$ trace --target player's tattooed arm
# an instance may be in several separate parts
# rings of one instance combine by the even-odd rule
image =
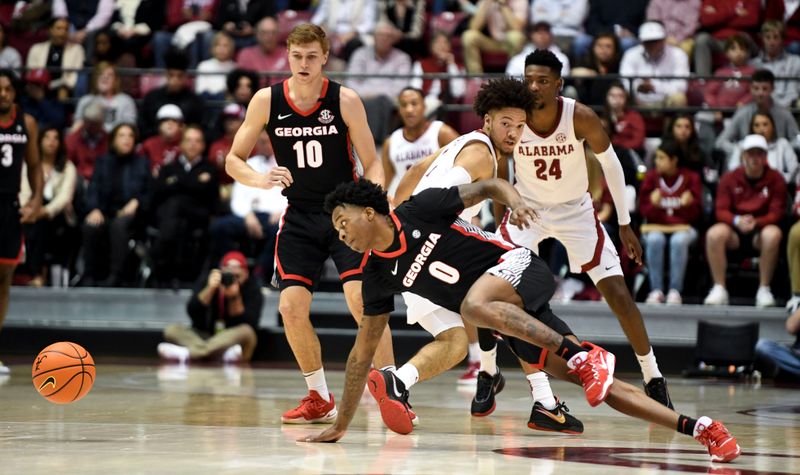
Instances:
[[[529,227],[533,222],[538,220],[538,216],[534,210],[529,206],[525,204],[522,198],[517,191],[510,183],[505,180],[497,178],[494,178],[458,186],[459,194],[465,208],[472,206],[488,198],[490,198],[509,207],[512,211],[510,221],[513,224],[522,227]]]
[[[363,316],[360,323],[356,340],[348,358],[346,369],[344,392],[338,407],[337,419],[331,427],[316,436],[309,436],[299,440],[307,442],[335,442],[343,437],[355,413],[365,386],[368,372],[369,372],[376,349],[389,319],[389,313],[377,316]]]

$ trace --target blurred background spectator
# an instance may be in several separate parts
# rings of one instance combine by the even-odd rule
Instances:
[[[608,90],[606,100],[605,115],[614,131],[612,142],[613,144],[637,151],[640,155],[643,154],[645,138],[645,124],[642,115],[637,111],[631,108],[631,103],[629,95],[621,83],[615,83]]]
[[[455,77],[464,73],[463,65],[459,64],[452,50],[451,40],[446,33],[439,31],[432,34],[430,42],[429,55],[414,62],[412,66],[412,74],[418,76],[411,79],[409,86],[422,90],[425,97],[425,114],[429,116],[434,115],[442,104],[458,101],[464,97],[466,90],[466,80],[462,77]],[[438,74],[446,73],[454,76],[448,79],[422,79],[421,74]]]
[[[27,72],[25,76],[25,94],[22,95],[21,100],[22,107],[24,111],[34,117],[41,128],[52,126],[62,130],[66,128],[67,120],[66,116],[67,114],[65,105],[53,97],[47,95],[51,75],[46,69],[35,69]]]
[[[158,134],[148,138],[143,143],[141,149],[143,155],[149,160],[149,167],[154,177],[157,176],[160,169],[163,165],[170,163],[176,159],[180,153],[180,143],[183,135],[184,121],[184,117],[179,107],[173,104],[166,104],[160,107],[156,115],[158,123]]]
[[[108,151],[108,134],[104,131],[105,107],[103,100],[99,98],[94,98],[84,107],[82,116],[83,122],[78,128],[70,133],[65,140],[68,158],[76,165],[78,174],[87,183],[91,179],[97,160]]]
[[[416,55],[419,51],[423,49],[423,33],[425,32],[426,4],[425,0],[380,0],[379,9],[379,21],[385,21],[394,25],[401,33],[401,37],[395,46],[411,56]]]
[[[84,48],[79,44],[68,42],[70,24],[67,19],[55,17],[51,20],[48,32],[49,40],[33,45],[28,52],[26,63],[27,69],[39,69],[44,68],[51,72],[49,87],[50,91],[60,100],[65,100],[71,96],[78,79],[77,70],[83,66],[85,58]]]
[[[19,52],[13,47],[8,45],[8,39],[6,30],[6,26],[0,23],[0,68],[18,70],[22,65],[22,58]]]
[[[786,25],[786,32],[785,43],[787,51],[793,54],[800,54],[800,10],[796,1],[790,0],[766,0],[764,10],[764,20],[778,20]]]
[[[700,9],[700,32],[696,35],[693,53],[694,71],[701,76],[710,76],[713,70],[712,55],[723,51],[726,39],[735,34],[743,34],[751,43],[750,51],[754,52],[756,48],[753,39],[760,24],[761,14],[761,0],[740,0],[735,2],[728,0],[703,0]]]
[[[378,9],[376,0],[320,0],[310,22],[321,27],[326,31],[331,43],[331,55],[348,62],[354,51],[362,45],[372,43],[372,35],[376,26]]]
[[[81,283],[85,286],[97,285],[115,287],[130,283],[131,276],[126,274],[126,263],[130,255],[129,242],[134,235],[136,214],[148,190],[150,181],[149,165],[147,159],[135,152],[137,137],[135,126],[131,124],[120,124],[113,129],[110,136],[111,143],[109,153],[98,160],[86,194],[86,207],[88,211],[82,227],[84,271]]]
[[[277,12],[275,0],[219,0],[214,23],[214,30],[225,32],[233,38],[237,50],[254,45],[258,36],[257,26],[264,17],[274,17]]]
[[[114,11],[114,0],[53,0],[52,5],[53,18],[66,18],[69,23],[69,40],[74,43],[83,45],[90,56],[94,53],[95,34],[109,25]]]
[[[162,0],[116,0],[114,14],[111,21],[110,30],[114,36],[124,56],[128,56],[124,64],[134,64],[140,67],[151,65],[152,59],[147,57],[148,46],[155,32],[160,30],[164,24],[166,11]]]
[[[788,53],[784,50],[785,26],[780,20],[768,20],[761,27],[761,38],[763,46],[759,54],[752,62],[753,66],[760,69],[769,69],[776,77],[785,78],[795,78],[800,77],[800,57],[795,54]],[[785,107],[794,107],[800,94],[800,84],[796,81],[784,79],[775,80],[772,97],[775,102]]]
[[[794,310],[787,319],[785,326],[788,334],[796,337],[795,342],[790,346],[785,346],[775,341],[760,339],[755,346],[756,361],[756,368],[763,372],[765,377],[772,378],[777,382],[795,384],[800,383],[800,311]]]
[[[526,33],[529,40],[520,52],[509,60],[505,71],[507,75],[520,77],[524,76],[525,62],[527,55],[533,52],[537,49],[547,50],[552,51],[562,64],[561,76],[564,77],[570,76],[571,71],[569,58],[562,51],[558,45],[553,40],[551,25],[545,21],[540,21],[526,26]]]
[[[586,53],[594,38],[600,34],[610,32],[616,35],[619,39],[622,53],[638,43],[637,33],[640,26],[645,19],[647,0],[591,0],[590,9],[585,25],[585,33],[576,38],[573,49],[574,57],[581,57]]]
[[[285,48],[279,47],[278,40],[278,25],[274,17],[265,17],[258,22],[256,29],[257,44],[249,46],[239,51],[236,60],[237,66],[246,70],[266,72],[289,71],[289,66]],[[282,78],[268,78],[266,85],[271,85]]]
[[[470,20],[468,29],[462,35],[463,52],[467,73],[482,73],[484,69],[482,58],[482,53],[504,53],[509,57],[519,53],[526,41],[524,29],[528,16],[528,2],[524,0],[481,0],[477,4],[478,8]]]
[[[75,166],[67,159],[61,129],[51,127],[39,130],[39,147],[44,178],[43,204],[36,222],[25,226],[26,266],[32,277],[28,285],[40,287],[50,282],[54,287],[66,287],[70,279],[70,271],[78,244],[76,222],[76,211],[73,205],[77,182],[77,174]],[[24,206],[31,197],[31,189],[27,178],[22,178],[19,205]],[[22,177],[27,177],[26,165],[23,165]]]
[[[137,109],[134,100],[127,94],[121,90],[121,82],[114,66],[107,62],[101,62],[92,70],[89,94],[82,96],[78,102],[73,120],[72,131],[77,130],[83,125],[85,111],[88,105],[96,101],[103,104],[104,114],[103,127],[105,131],[109,132],[121,123],[136,124],[137,120]]]
[[[687,56],[691,56],[694,43],[694,36],[699,26],[699,19],[701,0],[649,0],[646,13],[646,19],[662,23],[666,32],[666,43],[681,48]]]
[[[225,159],[232,146],[234,137],[245,118],[245,111],[243,107],[235,103],[230,103],[225,106],[222,112],[222,121],[223,135],[210,145],[208,156],[209,161],[217,167],[220,179],[220,183],[224,189],[222,197],[230,197],[230,186],[234,180],[225,172]]]
[[[165,53],[174,48],[186,53],[188,57],[188,64],[192,69],[207,56],[209,48],[204,41],[204,33],[212,29],[212,26],[217,0],[167,0],[166,8],[167,8],[165,28],[155,32],[153,39],[154,61],[156,67],[169,69],[170,65]]]
[[[547,23],[551,27],[554,40],[560,51],[573,54],[573,44],[576,38],[584,32],[584,26],[589,10],[589,0],[531,0],[529,24]]]
[[[211,58],[205,60],[200,62],[197,67],[197,75],[194,83],[195,89],[195,93],[207,100],[216,100],[224,98],[227,74],[237,66],[233,60],[235,53],[235,46],[232,37],[225,32],[219,32],[214,34],[211,46]]]
[[[147,92],[142,102],[140,112],[140,128],[142,137],[147,138],[157,133],[157,120],[156,115],[161,106],[168,104],[177,105],[181,110],[184,117],[192,118],[193,121],[201,122],[204,115],[204,101],[192,91],[187,73],[188,65],[188,59],[185,54],[172,49],[167,55],[166,85]]]
[[[595,79],[596,76],[613,75],[618,74],[622,52],[619,40],[613,33],[606,32],[599,34],[593,38],[590,49],[584,56],[579,58],[576,67],[572,68],[571,73],[574,79],[573,84],[577,89],[580,100],[586,104],[597,106],[605,104],[608,88],[619,79]],[[576,78],[590,78],[581,80]]]
[[[775,128],[773,118],[766,112],[756,112],[751,121],[750,134],[757,134],[762,136],[766,139],[768,147],[767,154],[767,162],[770,168],[780,173],[784,178],[787,185],[795,184],[798,168],[797,155],[789,142],[783,137],[777,137],[775,133]],[[741,165],[741,159],[742,149],[740,142],[734,149],[727,162],[727,166],[728,170],[734,170]]]

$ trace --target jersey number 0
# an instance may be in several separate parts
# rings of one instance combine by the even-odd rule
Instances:
[[[303,141],[296,141],[292,148],[296,153],[298,168],[304,168],[308,166],[312,168],[317,168],[321,166],[323,161],[322,151],[322,147],[320,142],[316,140],[311,140],[304,144]]]

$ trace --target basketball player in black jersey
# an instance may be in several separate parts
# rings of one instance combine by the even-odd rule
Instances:
[[[408,290],[454,312],[481,328],[492,328],[509,337],[519,339],[543,348],[544,369],[551,375],[583,386],[590,405],[595,406],[605,401],[616,410],[693,436],[707,447],[713,461],[726,462],[735,459],[741,452],[736,440],[721,423],[706,417],[694,419],[681,415],[651,399],[640,389],[613,378],[614,355],[586,341],[580,344],[568,326],[551,312],[547,304],[555,289],[554,279],[545,262],[527,248],[519,248],[457,218],[461,210],[488,198],[509,206],[511,223],[527,228],[536,217],[535,211],[525,204],[513,186],[501,179],[491,179],[449,188],[424,190],[390,212],[386,194],[380,187],[365,180],[340,185],[326,200],[326,208],[330,211],[341,240],[354,250],[369,253],[364,271],[364,316],[353,348],[348,359],[344,391],[339,414],[334,425],[319,435],[302,440],[334,442],[343,436],[353,416],[370,367],[370,361],[393,308],[394,294]],[[381,391],[394,403],[396,416],[409,418],[407,400],[395,383],[393,388]],[[370,384],[384,384],[384,380],[370,380]]]
[[[328,58],[329,41],[322,29],[308,23],[294,28],[287,39],[289,63],[292,75],[289,79],[257,92],[251,101],[243,124],[237,133],[230,153],[226,159],[226,172],[244,185],[268,189],[278,185],[289,200],[276,240],[276,274],[280,289],[279,309],[283,319],[287,339],[306,380],[309,392],[299,406],[284,413],[282,419],[283,423],[326,423],[335,420],[336,410],[333,396],[328,390],[322,365],[320,344],[309,317],[312,294],[325,260],[331,256],[339,272],[348,306],[357,321],[361,320],[363,309],[361,298],[361,276],[364,257],[341,243],[323,206],[325,196],[342,182],[352,182],[358,179],[353,149],[357,152],[366,178],[375,183],[383,183],[384,174],[367,121],[363,103],[355,92],[329,80],[323,74],[322,69]],[[266,174],[255,172],[245,163],[262,129],[267,129],[279,165]],[[376,367],[393,366],[391,338],[387,327],[374,361]]]
[[[0,70],[0,329],[8,309],[10,285],[14,271],[22,256],[23,248],[23,233],[22,224],[34,222],[39,214],[42,203],[43,177],[38,150],[38,128],[34,119],[29,115],[24,113],[17,100],[17,80],[10,70]],[[20,210],[17,196],[20,190],[20,183],[23,160],[27,165],[27,176],[33,192],[31,200]],[[0,362],[0,375],[9,373],[8,368]]]

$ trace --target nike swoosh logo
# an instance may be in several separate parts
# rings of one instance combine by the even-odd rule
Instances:
[[[394,269],[391,271],[392,275],[397,275],[398,265],[398,261],[396,261],[395,264]]]
[[[39,386],[38,390],[40,391],[44,389],[47,385],[52,385],[54,389],[56,386],[56,381],[54,377],[50,376]]]
[[[531,139],[529,140],[522,140],[521,143],[524,144],[529,143],[535,141],[535,139]]]
[[[559,424],[564,424],[566,420],[565,416],[559,411],[558,415],[555,415],[545,409],[537,409],[537,411],[545,415],[553,420]]]
[[[290,113],[289,114],[283,115],[279,114],[277,117],[278,120],[282,120],[294,114]]]
[[[609,270],[615,267],[615,265],[611,265],[613,266],[609,266],[605,267],[605,270]]]
[[[398,392],[396,385],[395,375],[392,375],[392,389],[394,393],[397,398],[401,398],[402,396],[402,394]]]

